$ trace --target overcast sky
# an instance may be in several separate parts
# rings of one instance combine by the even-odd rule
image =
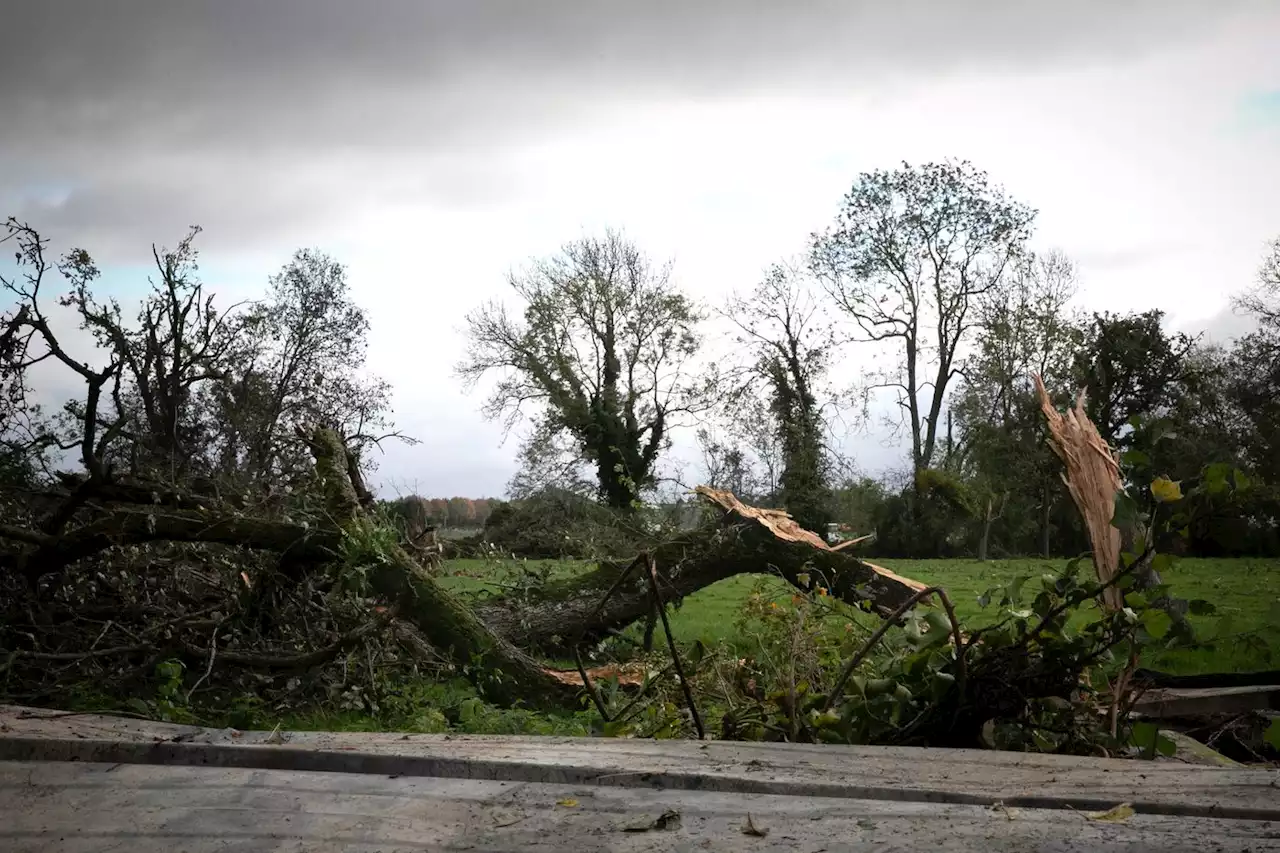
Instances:
[[[908,161],[968,158],[1040,212],[1036,245],[1061,248],[1079,263],[1083,308],[1166,309],[1174,327],[1230,335],[1241,323],[1226,310],[1229,293],[1250,285],[1265,243],[1280,227],[1280,1],[1248,0],[862,2],[711,0],[615,2],[244,0],[31,0],[0,11],[0,213],[27,219],[61,247],[84,245],[101,261],[107,285],[124,295],[138,291],[151,242],[171,245],[198,222],[206,282],[229,297],[256,292],[297,246],[318,246],[348,264],[355,297],[372,317],[371,368],[393,382],[398,422],[423,444],[389,449],[380,466],[385,486],[439,495],[500,493],[514,466],[515,443],[478,415],[480,396],[464,396],[449,369],[460,353],[462,316],[485,298],[503,295],[505,272],[588,231],[619,226],[654,256],[674,258],[677,281],[706,301],[754,284],[767,264],[803,249],[808,233],[826,227],[858,172]],[[849,445],[871,473],[897,461],[875,433]]]

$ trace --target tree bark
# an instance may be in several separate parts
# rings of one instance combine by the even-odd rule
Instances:
[[[115,546],[161,541],[209,542],[270,551],[332,571],[359,569],[374,593],[395,605],[399,619],[415,626],[426,641],[495,703],[571,708],[580,687],[572,680],[545,668],[522,649],[572,644],[583,638],[600,638],[655,613],[647,580],[638,572],[600,607],[601,599],[614,585],[624,567],[605,563],[588,573],[550,583],[521,599],[497,599],[473,607],[442,588],[404,548],[376,543],[374,527],[349,469],[349,457],[338,433],[321,428],[305,436],[314,457],[328,523],[319,529],[235,515],[221,517],[204,509],[173,509],[194,504],[174,499],[167,508],[117,507],[96,520],[58,536],[11,525],[0,525],[0,538],[22,543],[2,559],[33,579]],[[725,578],[749,572],[774,573],[800,589],[826,588],[830,594],[850,603],[868,601],[882,616],[891,612],[925,586],[864,562],[799,526],[785,511],[744,506],[730,493],[699,486],[699,494],[722,511],[721,523],[663,542],[649,551],[660,570],[662,602],[670,603]]]
[[[983,525],[978,547],[978,562],[986,562],[988,559],[988,553],[989,537],[993,519],[990,499],[988,499],[985,513],[983,519]]]
[[[374,592],[397,605],[399,618],[414,624],[426,640],[472,681],[483,695],[495,702],[512,706],[521,702],[537,708],[571,707],[579,689],[558,679],[528,655],[497,634],[479,618],[471,608],[444,589],[402,547],[394,546],[381,550],[365,574]],[[308,439],[331,519],[346,536],[356,540],[372,531],[347,469],[347,453],[340,436],[331,429],[317,429]]]
[[[1046,484],[1043,494],[1043,504],[1042,527],[1041,533],[1042,539],[1042,557],[1047,560],[1051,558],[1051,516],[1053,504],[1050,487]]]
[[[286,557],[321,561],[331,559],[337,552],[341,537],[337,531],[257,519],[246,516],[213,517],[193,512],[151,512],[145,510],[116,508],[109,515],[61,535],[52,535],[6,526],[0,527],[0,537],[22,541],[38,546],[33,552],[5,556],[4,562],[12,565],[29,580],[33,581],[45,574],[59,572],[72,563],[116,546],[134,545],[160,541],[215,543],[274,551]]]

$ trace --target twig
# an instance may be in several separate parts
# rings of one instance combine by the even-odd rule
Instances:
[[[967,681],[967,663],[966,658],[967,646],[964,642],[959,622],[952,603],[943,589],[939,588],[938,595],[942,603],[951,625],[956,652],[956,683],[959,694],[963,697]]]
[[[587,691],[606,722],[611,721],[602,699],[599,695],[597,689],[587,674],[581,658],[581,647],[585,638],[587,627],[617,590],[644,559],[647,555],[641,554],[634,559],[619,575],[609,589],[602,597],[590,614],[583,622],[583,628],[574,644],[574,654],[580,676]]]
[[[642,564],[647,558],[648,554],[642,553],[635,558],[619,575],[609,589],[602,597],[593,610],[584,622],[583,635],[585,635],[586,627],[599,613],[607,602],[636,568]],[[579,645],[583,637],[580,634]]]
[[[645,554],[652,595],[656,600],[659,614],[673,659],[673,664],[700,739],[705,739],[705,730],[680,659],[667,616],[665,604],[661,597],[656,570],[656,563],[651,554]]]
[[[575,645],[573,650],[578,671],[586,689],[605,722],[611,722],[605,703],[590,678],[583,663],[579,644]]]
[[[645,689],[648,684],[660,680],[673,667],[669,664],[661,670],[651,679],[647,679],[643,682],[639,691],[635,697],[616,714],[615,720],[624,722],[628,720],[631,712],[645,697]]]
[[[153,645],[132,645],[130,646],[120,646],[81,652],[35,652],[16,650],[9,653],[12,657],[22,659],[57,661],[77,661],[90,658],[133,653],[153,650]]]
[[[95,649],[103,637],[114,623],[114,619],[108,619],[104,626],[91,645],[89,650],[91,651]]]
[[[216,646],[218,634],[226,617],[218,620],[211,634],[210,640],[208,662],[205,671],[187,693],[186,701],[189,703],[193,694],[210,675],[212,671],[215,661],[217,648]]]
[[[1039,636],[1052,620],[1072,608],[1079,606],[1082,602],[1073,602],[1069,597],[1062,603],[1048,611],[1032,630],[1027,633],[1027,639]],[[1135,571],[1139,563],[1152,549],[1149,548],[1142,557],[1134,561],[1128,566],[1116,572],[1112,577],[1101,583],[1094,592],[1095,597],[1101,596],[1104,592],[1117,584],[1123,579]]]
[[[283,669],[304,669],[326,662],[374,631],[384,627],[394,616],[390,607],[387,612],[374,619],[362,624],[341,637],[329,646],[309,652],[283,656],[273,656],[224,650],[219,656],[225,662],[241,665]],[[187,647],[188,652],[195,653],[193,647]]]

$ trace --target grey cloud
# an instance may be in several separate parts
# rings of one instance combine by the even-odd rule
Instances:
[[[1201,33],[1236,13],[1266,7],[1250,0],[1030,3],[1013,0],[957,3],[724,0],[636,2],[529,2],[525,0],[386,0],[364,5],[338,0],[31,0],[8,5],[0,18],[0,80],[6,81],[0,128],[0,198],[51,181],[72,186],[65,202],[24,201],[17,211],[58,232],[87,232],[111,251],[148,242],[192,221],[207,226],[206,247],[243,246],[310,228],[356,198],[388,199],[415,189],[417,199],[449,206],[483,204],[515,191],[496,154],[526,147],[542,136],[637,102],[672,95],[724,96],[761,88],[802,93],[890,76],[965,68],[1021,69],[1142,53]]]
[[[1196,321],[1182,324],[1179,331],[1193,335],[1202,334],[1208,343],[1228,345],[1233,341],[1257,329],[1257,319],[1240,312],[1231,306],[1226,306],[1210,317]]]
[[[1185,254],[1193,248],[1181,243],[1167,243],[1156,245],[1136,246],[1129,248],[1119,248],[1108,250],[1083,250],[1072,253],[1074,260],[1083,268],[1096,272],[1112,272],[1135,268],[1149,263],[1156,259],[1174,257]]]

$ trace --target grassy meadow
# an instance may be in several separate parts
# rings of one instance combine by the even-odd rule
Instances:
[[[1143,662],[1146,667],[1179,674],[1255,671],[1280,667],[1280,559],[1194,559],[1178,560],[1164,578],[1177,598],[1209,600],[1216,608],[1212,615],[1190,617],[1203,636],[1215,638],[1213,649],[1166,651]],[[719,582],[687,598],[680,607],[671,612],[672,630],[678,642],[691,643],[699,639],[711,646],[722,642],[744,651],[751,647],[751,625],[740,618],[746,598],[755,590],[785,606],[795,591],[781,580],[763,575],[741,575]],[[1017,559],[982,562],[966,560],[883,560],[879,563],[900,574],[946,588],[962,621],[974,627],[993,620],[996,607],[984,610],[978,600],[982,593],[1021,574],[1036,577],[1061,570],[1065,562],[1039,559]],[[548,571],[551,576],[582,571],[588,564],[571,561],[474,560],[451,560],[444,566],[445,584],[463,595],[498,594],[524,571]],[[870,617],[839,607],[832,615],[836,629],[844,619],[866,625]],[[1084,610],[1075,619],[1085,621],[1090,615]],[[630,633],[638,639],[640,626],[633,626]]]

